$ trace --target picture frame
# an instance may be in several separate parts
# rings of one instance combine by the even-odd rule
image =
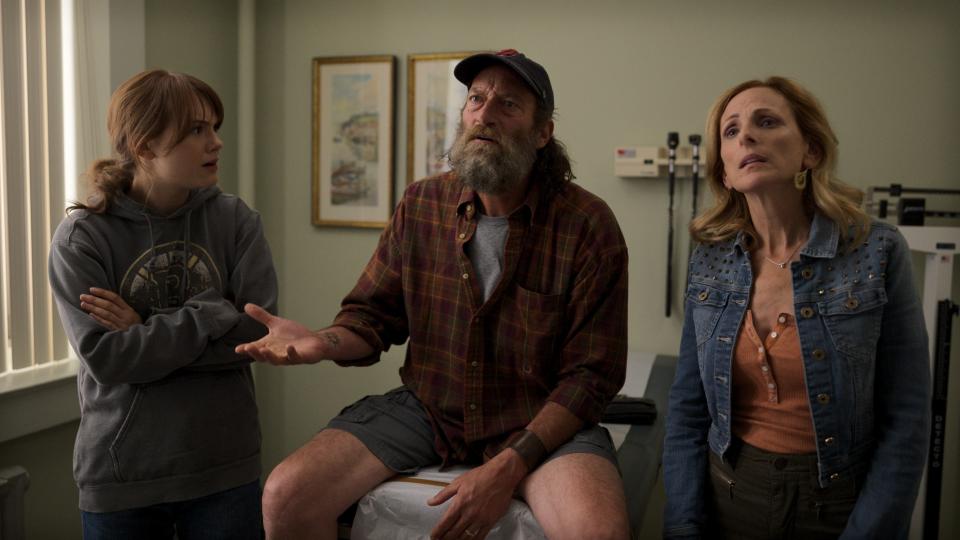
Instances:
[[[319,57],[312,59],[312,224],[322,226],[381,228],[389,222],[394,200],[394,171],[395,57],[391,55]]]
[[[454,142],[459,121],[461,108],[465,101],[467,88],[453,76],[453,69],[459,61],[478,52],[444,52],[407,55],[407,185],[417,180],[439,174],[449,169],[444,155]]]

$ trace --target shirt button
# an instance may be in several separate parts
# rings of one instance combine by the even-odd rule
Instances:
[[[824,443],[828,446],[832,446],[835,442],[835,438],[831,436],[824,439]],[[835,474],[831,476],[831,480],[835,480],[833,477],[835,476],[840,477],[836,474]]]
[[[806,267],[801,270],[801,276],[805,279],[810,279],[813,275],[813,269],[810,267]]]
[[[710,294],[706,291],[701,291],[703,292],[699,293],[698,298],[701,301],[703,301],[707,299],[709,295]]]
[[[823,360],[825,357],[825,352],[821,349],[815,349],[811,352],[815,360]]]
[[[458,235],[459,239],[463,239],[467,236],[466,235],[465,233],[461,233]]]
[[[466,280],[467,279],[469,278],[469,274],[467,273],[463,273],[462,276],[462,278]]]
[[[781,324],[786,322],[786,317],[782,315],[781,314],[778,318],[778,322],[781,323]]]
[[[478,324],[481,322],[481,318],[478,316],[473,318],[473,322],[476,324]]]
[[[761,369],[763,372],[767,372],[769,371],[769,367],[767,365],[763,365],[762,364]]]
[[[472,410],[476,410],[477,407],[476,404],[472,403],[470,404],[469,405],[469,409]]]
[[[802,317],[807,319],[811,318],[814,314],[814,310],[810,307],[808,306],[804,306],[806,307],[801,308],[800,313]]]
[[[479,364],[478,361],[472,361],[471,364],[471,366],[475,368],[478,367]]]
[[[466,205],[465,209],[468,213],[471,212],[472,212],[473,206],[472,208],[472,204],[467,204],[469,205]]]
[[[817,396],[817,398],[818,402],[822,404],[828,404],[830,401],[830,397],[828,394],[822,393]]]
[[[766,350],[762,346],[758,348],[758,352],[762,354]]]
[[[778,333],[776,331],[772,331],[770,334],[770,337],[775,338],[779,337],[778,336]]]
[[[771,383],[768,383],[767,386],[769,389],[773,389],[775,388],[775,384]]]
[[[859,303],[858,299],[853,297],[849,297],[844,303],[844,305],[848,310],[852,310],[858,307]]]
[[[533,371],[532,370],[529,364],[524,364],[522,367],[523,372],[527,374],[531,373]]]

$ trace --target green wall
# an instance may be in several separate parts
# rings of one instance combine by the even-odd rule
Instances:
[[[224,105],[225,117],[219,133],[225,145],[220,154],[220,187],[227,193],[237,193],[238,182],[237,173],[237,125],[237,57],[238,51],[237,12],[237,0],[145,0],[145,13],[146,69],[160,68],[190,74],[207,82],[219,95]]]
[[[25,519],[26,539],[68,539],[81,537],[80,515],[77,507],[78,493],[72,475],[72,464],[73,444],[79,422],[74,421],[0,444],[0,467],[17,465],[25,468],[31,477],[25,500]]]

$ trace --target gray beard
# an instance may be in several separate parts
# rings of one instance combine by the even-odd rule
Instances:
[[[476,134],[485,130],[479,129],[464,130],[462,122],[458,128],[456,140],[448,153],[448,159],[452,169],[463,184],[479,192],[494,195],[502,194],[508,191],[530,173],[537,156],[536,152],[535,133],[531,132],[529,136],[516,138],[498,137],[500,144],[491,148],[486,145],[470,145]]]

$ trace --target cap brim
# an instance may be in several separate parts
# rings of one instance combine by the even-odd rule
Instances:
[[[506,65],[516,72],[503,58],[493,54],[486,53],[482,53],[468,57],[457,64],[454,70],[454,75],[460,82],[469,87],[476,75],[485,68],[495,64]]]

